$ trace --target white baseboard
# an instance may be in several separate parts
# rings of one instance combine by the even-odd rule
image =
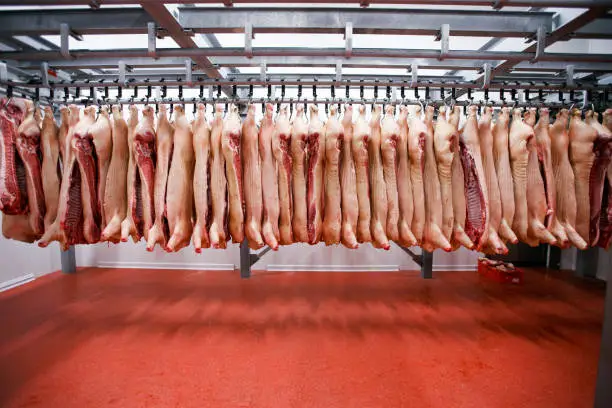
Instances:
[[[370,272],[374,271],[381,272],[395,272],[399,271],[399,265],[318,265],[313,265],[309,264],[305,265],[295,265],[269,264],[265,270],[268,271],[298,271],[321,272]],[[258,268],[254,268],[255,271]]]
[[[0,292],[11,289],[26,283],[33,281],[35,277],[32,273],[3,282],[0,283]]]
[[[477,265],[475,264],[467,264],[463,265],[459,264],[451,264],[449,265],[433,265],[432,270],[435,271],[476,271],[477,269]]]
[[[234,264],[213,264],[211,263],[171,262],[107,262],[97,262],[96,267],[111,268],[123,268],[146,269],[170,269],[193,270],[211,271],[224,270],[232,271],[236,268]]]

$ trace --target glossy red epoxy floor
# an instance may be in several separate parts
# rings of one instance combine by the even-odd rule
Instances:
[[[601,285],[564,278],[559,273],[527,272],[527,285],[516,288],[483,281],[473,272],[436,273],[434,280],[424,281],[414,273],[265,273],[241,281],[237,273],[180,271],[99,269],[89,268],[72,277],[56,273],[0,295],[0,407],[217,407],[452,407],[507,408],[518,407],[575,408],[592,406],[599,348],[604,292]]]

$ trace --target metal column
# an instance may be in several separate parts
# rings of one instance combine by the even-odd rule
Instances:
[[[433,252],[427,252],[429,251],[422,250],[421,261],[421,277],[425,279],[430,279],[434,276],[432,274],[433,262]]]
[[[250,249],[248,245],[248,240],[245,238],[240,244],[240,274],[241,278],[250,278],[251,274],[251,266],[250,253]]]
[[[71,246],[65,251],[61,251],[61,269],[63,273],[76,273],[75,247]]]
[[[576,276],[581,277],[596,278],[597,269],[598,263],[599,247],[589,248],[585,250],[579,250],[577,254],[576,266],[575,273]]]
[[[607,285],[602,336],[597,380],[595,394],[595,408],[607,408],[612,407],[612,276],[609,276]]]

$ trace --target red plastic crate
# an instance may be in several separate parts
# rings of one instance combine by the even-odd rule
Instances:
[[[523,271],[515,267],[511,264],[508,264],[501,261],[496,261],[485,259],[480,259],[478,262],[478,273],[485,278],[501,283],[522,284],[524,280],[524,276]]]

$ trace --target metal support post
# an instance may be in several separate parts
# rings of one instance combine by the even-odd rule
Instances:
[[[607,408],[612,406],[612,316],[612,277],[608,276],[604,313],[603,328],[602,333],[598,371],[595,393],[595,408]]]
[[[70,28],[68,24],[62,23],[60,26],[60,52],[63,57],[69,59],[71,58],[69,46]]]
[[[547,251],[547,255],[546,266],[551,269],[560,270],[561,266],[561,249],[555,246],[549,245]]]
[[[240,244],[240,275],[242,279],[250,278],[251,274],[250,249],[248,245],[248,240],[245,238]]]
[[[147,22],[148,44],[148,55],[151,57],[155,57],[156,53],[156,33],[157,35],[156,24],[153,22],[149,22],[148,24]]]
[[[75,247],[71,246],[65,251],[61,251],[61,269],[63,273],[70,273],[68,274],[76,273],[76,266]]]
[[[598,261],[599,247],[589,248],[585,250],[579,250],[577,254],[575,274],[576,276],[581,277],[595,278],[596,276]]]
[[[422,253],[421,257],[422,261],[421,268],[421,277],[425,279],[430,279],[434,276],[432,275],[433,263],[433,252],[429,252],[422,249]]]

